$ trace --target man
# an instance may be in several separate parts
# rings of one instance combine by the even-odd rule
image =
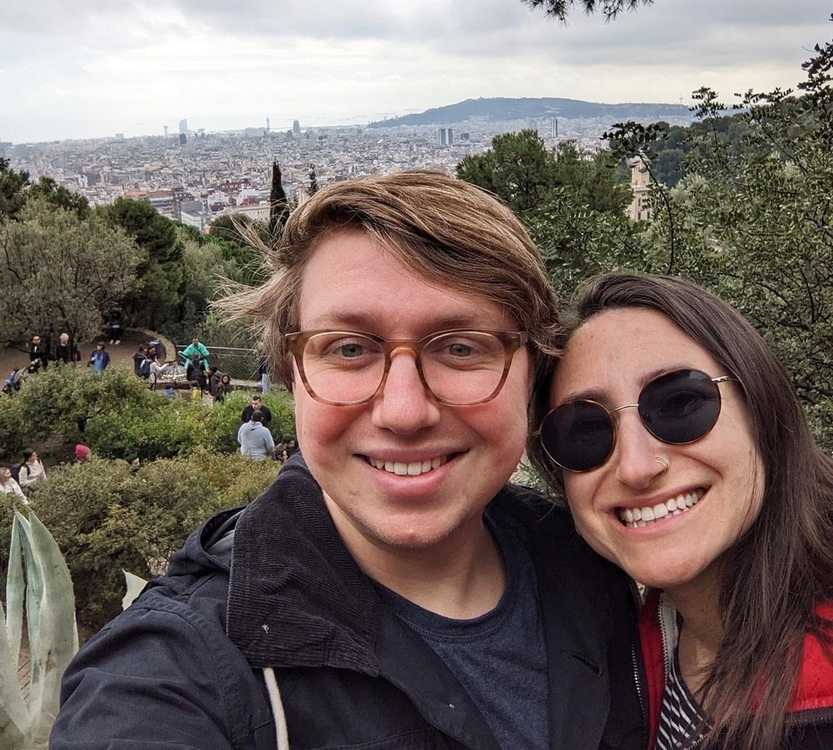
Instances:
[[[262,288],[228,302],[228,308],[260,317],[271,363],[294,394],[299,448],[268,492],[241,512],[229,510],[208,522],[131,607],[84,647],[66,674],[51,749],[186,748],[363,748],[377,750],[587,750],[644,748],[642,714],[634,680],[633,601],[624,575],[593,554],[576,535],[568,516],[529,492],[505,485],[525,449],[528,405],[546,379],[560,328],[540,258],[518,220],[500,203],[468,184],[438,174],[413,172],[332,184],[312,196],[289,218],[278,250],[280,269]]]
[[[262,422],[264,427],[269,428],[272,420],[272,414],[270,409],[266,405],[259,394],[253,394],[249,404],[243,410],[241,414],[241,422],[244,424],[250,420],[254,411],[260,411],[263,417]]]
[[[30,367],[37,362],[36,369],[40,368],[47,369],[49,358],[49,347],[47,343],[41,339],[40,335],[33,335],[31,339],[29,349]]]
[[[237,439],[241,454],[258,462],[272,458],[275,450],[275,443],[270,431],[262,424],[263,414],[259,411],[254,411],[251,416],[250,421],[243,423],[238,430]]]
[[[185,359],[187,364],[197,366],[198,361],[201,362],[203,367],[207,366],[209,358],[209,350],[200,341],[198,336],[194,336],[190,345],[183,350],[182,355]]]
[[[96,349],[91,353],[88,365],[93,367],[94,372],[97,374],[102,374],[110,364],[110,355],[106,350],[106,346],[103,342],[99,342],[96,346]]]

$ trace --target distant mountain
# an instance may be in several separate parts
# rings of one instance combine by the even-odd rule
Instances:
[[[682,105],[654,103],[632,103],[612,104],[598,103],[562,98],[500,98],[468,99],[458,103],[430,109],[422,112],[370,123],[368,127],[396,127],[402,125],[448,125],[475,118],[497,121],[550,117],[574,118],[607,117],[626,119],[660,119],[666,117],[691,117],[688,108]]]

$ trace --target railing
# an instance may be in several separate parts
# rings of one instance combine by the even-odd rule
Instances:
[[[212,346],[208,343],[202,342],[209,352],[209,365],[217,367],[220,371],[230,374],[233,378],[253,381],[257,379],[258,360],[256,350],[251,348]],[[191,344],[176,344],[177,353],[179,354]]]

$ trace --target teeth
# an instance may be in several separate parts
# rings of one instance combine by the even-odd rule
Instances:
[[[428,460],[412,462],[386,461],[380,459],[369,457],[368,460],[373,467],[400,476],[417,476],[438,468],[448,461],[448,456],[441,456]]]
[[[621,522],[631,528],[642,527],[666,517],[680,515],[696,505],[705,493],[702,488],[691,492],[681,494],[662,503],[651,506],[647,506],[640,508],[621,508],[616,511]]]

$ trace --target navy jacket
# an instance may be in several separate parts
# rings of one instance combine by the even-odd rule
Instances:
[[[51,750],[230,750],[275,749],[275,728],[261,669],[273,666],[281,690],[292,750],[500,750],[473,701],[433,651],[383,604],[377,591],[346,550],[323,503],[321,492],[299,455],[290,461],[270,489],[243,512],[229,511],[218,515],[192,536],[171,563],[167,576],[152,581],[138,600],[85,645],[64,675],[61,710],[51,737]],[[577,537],[567,516],[525,490],[505,488],[489,506],[495,520],[505,513],[523,522],[537,572],[550,672],[550,746],[555,750],[643,750],[648,740],[634,676],[635,607],[628,583],[617,569],[601,560]]]

